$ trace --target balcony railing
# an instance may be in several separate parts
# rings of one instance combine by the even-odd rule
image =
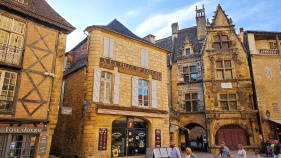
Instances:
[[[5,65],[17,66],[21,66],[21,60],[23,49],[21,48],[17,48],[19,47],[12,46],[5,44],[0,43],[0,64]]]
[[[1,100],[0,101],[0,111],[8,111],[12,110],[13,105],[13,101]]]
[[[278,55],[279,54],[279,50],[277,49],[258,49],[259,54],[273,55]]]

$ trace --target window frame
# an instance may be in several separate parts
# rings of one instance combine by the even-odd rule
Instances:
[[[221,60],[216,60],[215,62],[216,78],[216,79],[221,80],[233,79],[234,78],[233,69],[234,69],[233,67],[233,63],[231,59],[223,59]],[[226,78],[227,75],[226,75],[229,70],[231,72],[231,76],[230,78]],[[226,67],[225,65],[226,61],[229,61],[230,65],[230,67]],[[219,78],[218,75],[219,73],[217,72],[222,72],[222,78]],[[218,67],[218,64],[216,63],[221,62],[221,67]]]
[[[184,106],[185,104],[184,108],[185,112],[189,113],[190,112],[197,112],[199,111],[198,107],[199,103],[199,93],[197,92],[188,92],[190,93],[185,93],[184,96]],[[187,104],[188,101],[190,106],[190,111],[188,111]],[[196,109],[195,111],[195,107],[194,102],[198,102],[196,104],[197,108],[196,106],[197,111]],[[193,95],[196,94],[197,98],[193,98]],[[189,98],[185,97],[188,96],[189,96]]]
[[[138,106],[145,107],[149,107],[150,105],[150,92],[151,84],[148,80],[142,79],[138,79]],[[144,99],[145,95],[143,94],[145,89],[146,91],[147,89],[147,100]],[[140,99],[139,97],[140,95],[139,90],[142,89],[141,104],[140,103]],[[146,82],[147,84],[147,86],[143,86],[145,85],[142,83]],[[145,101],[147,101],[147,105],[145,105]],[[141,80],[142,84],[142,85],[139,84]]]
[[[213,46],[214,50],[221,50],[225,50],[230,48],[230,43],[229,36],[227,35],[225,35],[221,33],[219,34],[213,35]],[[222,47],[224,46],[222,45],[227,44],[227,48]],[[217,45],[220,47],[217,49],[215,45]],[[223,38],[226,37],[226,39]]]
[[[196,82],[197,80],[198,73],[197,69],[197,65],[190,65],[186,66],[183,66],[182,69],[182,73],[184,80],[185,84],[186,83]],[[196,75],[196,79],[194,80],[193,81],[191,76],[194,74]],[[194,69],[195,71],[190,71],[193,69],[190,67],[195,67],[195,69]],[[188,82],[186,82],[185,77],[188,77]],[[188,71],[187,72],[185,71],[186,67]]]
[[[232,93],[226,92],[228,93],[222,93],[218,94],[218,98],[220,99],[218,99],[220,107],[222,111],[233,111],[238,110],[238,95],[236,93]],[[236,102],[236,109],[232,109],[231,106],[231,102]],[[223,109],[222,104],[222,102],[226,102],[227,104],[227,109]],[[235,95],[235,99],[231,99],[230,96],[231,95]],[[226,95],[226,99],[223,98],[222,100],[221,95]]]
[[[12,114],[14,112],[14,108],[17,101],[16,98],[18,92],[18,88],[19,73],[15,71],[12,71],[4,69],[0,69],[0,100],[2,101],[9,101],[11,102],[9,106],[12,106],[9,108],[5,107],[0,109],[0,113],[8,113]],[[15,75],[14,81],[14,85],[13,96],[8,96],[10,88],[10,84],[7,85],[7,93],[6,99],[1,100],[3,99],[2,98],[1,96],[3,92],[4,83],[6,78],[5,77],[6,72],[8,72]],[[11,82],[12,79],[10,77],[8,82]],[[8,97],[13,100],[8,100],[8,99],[7,97]],[[6,106],[8,105],[4,105],[2,106]]]
[[[112,102],[113,94],[112,96],[113,88],[113,77],[114,77],[113,73],[106,71],[101,71],[100,78],[100,92],[99,101],[105,103],[112,103]],[[109,89],[111,91],[107,93],[109,93],[109,97],[107,100],[106,95],[107,97],[106,88],[106,83],[108,83],[110,84],[109,87],[110,85]],[[107,75],[109,75],[110,73],[110,79],[107,79]],[[105,78],[102,77],[103,73],[105,74]],[[103,91],[103,97],[102,94],[102,89]],[[103,86],[102,84],[103,82]]]

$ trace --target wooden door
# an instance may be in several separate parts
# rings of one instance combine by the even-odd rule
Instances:
[[[217,141],[218,143],[223,142],[225,142],[225,145],[231,150],[238,150],[238,149],[237,145],[240,144],[244,145],[248,145],[247,142],[248,142],[247,139],[248,139],[246,133],[244,129],[219,129],[217,132]]]

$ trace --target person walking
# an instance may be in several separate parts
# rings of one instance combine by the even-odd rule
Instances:
[[[181,155],[179,150],[177,147],[176,148],[174,143],[171,143],[170,146],[171,149],[172,147],[172,150],[170,154],[170,158],[181,158]]]
[[[193,151],[189,148],[186,148],[186,157],[184,158],[198,158],[191,152]]]
[[[246,151],[244,149],[242,144],[238,144],[238,152],[237,153],[238,157],[236,158],[246,158]]]
[[[230,155],[230,151],[227,146],[226,147],[224,142],[219,143],[221,144],[220,150],[218,154],[217,153],[217,158],[220,154],[221,156],[221,158],[231,158]]]
[[[278,145],[278,140],[274,140],[274,147],[273,152],[274,158],[281,158],[281,156],[280,152],[281,148],[279,144]]]

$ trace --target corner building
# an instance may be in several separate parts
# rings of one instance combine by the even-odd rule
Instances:
[[[0,96],[0,158],[17,157],[17,158],[30,157],[42,157],[46,158],[49,157],[49,152],[53,134],[57,121],[61,87],[62,83],[64,56],[66,39],[66,35],[73,31],[75,28],[54,11],[44,0],[0,0]]]
[[[153,147],[169,147],[169,128],[167,82],[167,57],[168,51],[159,47],[154,44],[154,35],[148,35],[145,40],[135,35],[116,19],[106,25],[96,25],[90,26],[84,30],[88,33],[88,37],[80,43],[67,55],[68,65],[65,74],[65,78],[64,101],[63,106],[72,108],[73,112],[72,116],[59,115],[59,124],[56,129],[56,139],[58,141],[53,143],[52,148],[53,153],[65,157],[117,157],[145,155],[146,148]],[[61,144],[69,144],[66,146]]]
[[[244,145],[246,149],[251,150],[259,149],[259,132],[256,114],[257,112],[254,107],[253,100],[253,94],[251,77],[246,52],[240,40],[236,34],[234,28],[231,18],[228,18],[222,9],[220,5],[218,5],[212,22],[207,22],[207,35],[202,52],[203,72],[203,79],[204,95],[206,111],[207,130],[209,138],[209,147],[212,152],[219,148],[220,142],[224,141],[231,150],[236,150],[239,143]]]

